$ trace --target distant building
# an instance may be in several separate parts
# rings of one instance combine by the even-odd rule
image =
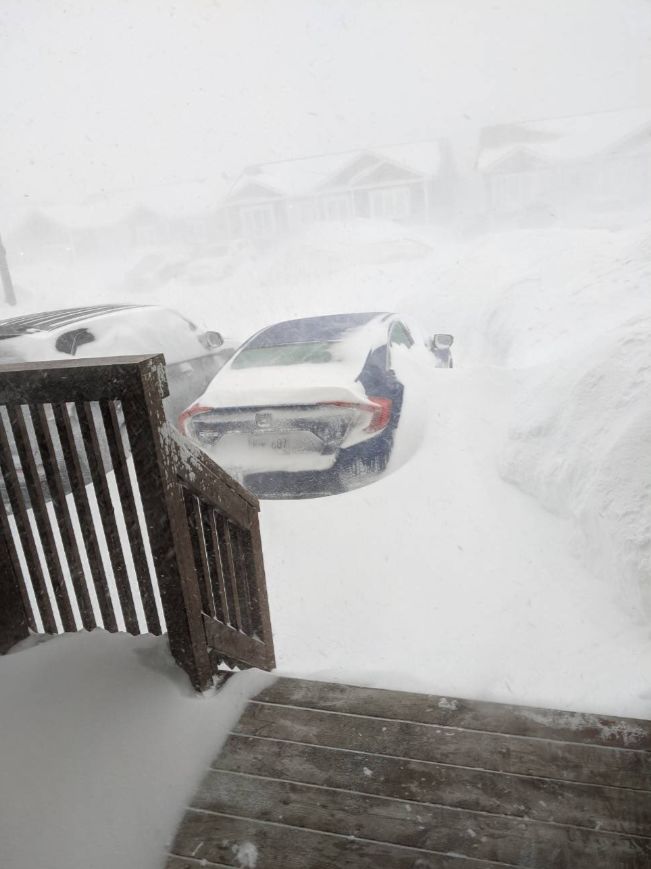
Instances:
[[[481,131],[476,168],[484,183],[488,211],[497,216],[547,215],[552,217],[576,208],[615,209],[651,200],[651,108],[598,113],[589,115],[486,127]]]
[[[24,257],[70,258],[87,255],[108,255],[181,242],[196,244],[209,243],[223,235],[220,219],[219,201],[224,192],[205,180],[161,185],[156,187],[102,192],[77,203],[61,205],[38,204],[26,215],[11,235],[14,248]]]
[[[453,203],[454,172],[447,144],[443,141],[419,142],[255,165],[248,168],[237,178],[224,204],[225,223],[230,237],[263,240],[322,221],[366,218],[410,222],[422,222],[441,219],[450,213]]]

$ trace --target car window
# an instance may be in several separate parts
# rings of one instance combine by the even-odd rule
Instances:
[[[291,344],[263,347],[252,347],[244,348],[234,359],[231,367],[237,369],[257,367],[278,366],[301,364],[307,363],[312,364],[326,363],[335,361],[334,342],[310,342],[306,343]]]
[[[391,329],[390,344],[391,347],[398,346],[404,346],[408,348],[414,345],[414,341],[406,327],[400,322],[396,322]]]

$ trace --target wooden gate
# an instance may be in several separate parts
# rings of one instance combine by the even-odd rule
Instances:
[[[112,632],[168,634],[173,656],[199,691],[210,686],[220,664],[272,669],[275,665],[258,518],[259,502],[165,420],[163,400],[168,394],[164,359],[161,355],[0,366],[0,654],[32,632],[53,634],[100,627]]]

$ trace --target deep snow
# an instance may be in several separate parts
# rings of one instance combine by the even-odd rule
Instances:
[[[236,675],[218,692],[203,697],[193,694],[186,678],[170,658],[165,638],[133,637],[95,631],[91,634],[66,635],[35,644],[31,641],[2,659],[0,668],[2,691],[0,715],[2,785],[0,789],[0,866],[7,869],[23,866],[51,869],[160,869],[166,849],[202,774],[249,699],[274,677],[254,671]]]
[[[461,239],[439,232],[368,224],[338,228],[324,227],[247,262],[228,277],[217,271],[214,285],[185,283],[178,276],[153,293],[149,284],[134,295],[133,263],[78,263],[54,270],[33,266],[14,269],[17,285],[31,285],[30,309],[90,300],[123,299],[167,303],[227,334],[242,337],[277,319],[338,311],[393,309],[417,318],[425,332],[450,331],[456,335],[454,370],[418,366],[411,372],[396,449],[386,476],[369,486],[325,499],[263,503],[262,532],[279,671],[284,673],[455,695],[641,717],[651,717],[649,563],[651,531],[651,431],[647,398],[651,384],[650,225],[508,231]],[[61,638],[0,659],[2,762],[5,786],[0,789],[0,864],[72,869],[154,868],[208,756],[261,678],[251,672],[238,677],[214,698],[191,698],[182,674],[171,669],[158,641],[95,634]]]

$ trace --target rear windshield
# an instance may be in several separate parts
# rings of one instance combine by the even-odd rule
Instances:
[[[249,347],[242,350],[233,360],[232,367],[237,369],[258,367],[291,365],[309,363],[315,364],[333,362],[336,356],[335,349],[336,345],[332,342],[309,342],[262,347]]]

